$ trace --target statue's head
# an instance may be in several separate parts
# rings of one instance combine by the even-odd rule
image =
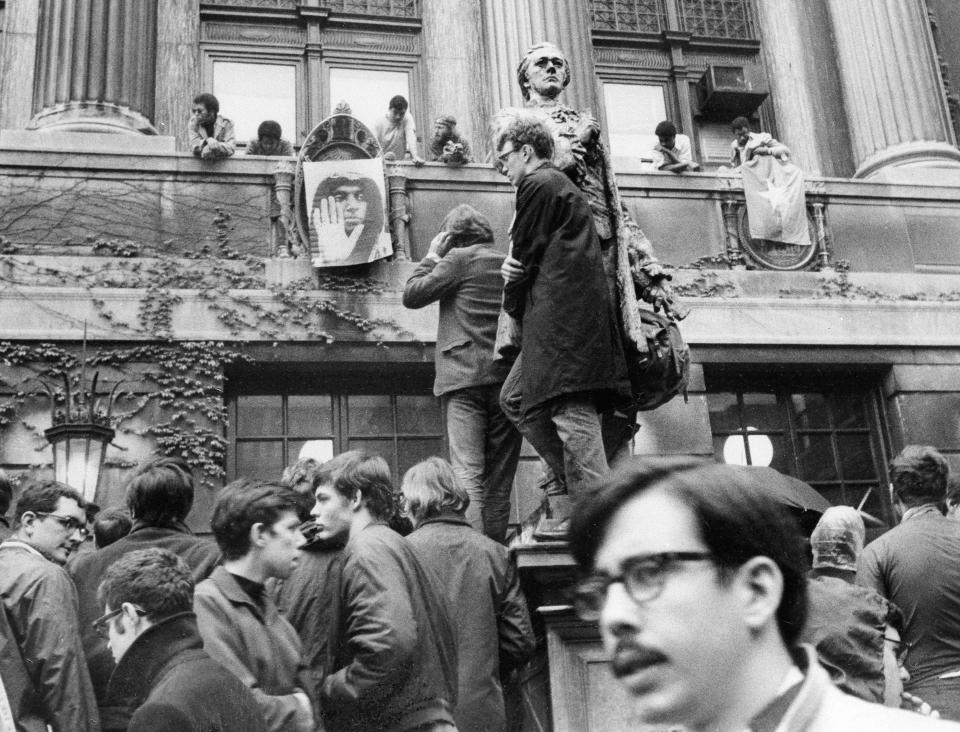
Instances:
[[[546,42],[533,45],[522,58],[517,71],[518,80],[524,100],[529,100],[531,89],[540,95],[551,98],[556,97],[570,83],[570,68],[564,52],[554,44]]]

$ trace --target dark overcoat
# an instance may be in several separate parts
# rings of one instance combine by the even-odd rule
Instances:
[[[439,722],[453,723],[452,711],[457,698],[457,663],[456,638],[446,596],[437,576],[424,566],[410,543],[383,523],[373,523],[351,537],[345,549],[340,596],[340,626],[334,636],[339,642],[333,653],[335,671],[325,679],[320,700],[328,730],[355,731],[400,732]]]
[[[184,612],[165,618],[149,628],[136,639],[120,660],[109,682],[108,697],[115,706],[128,705],[134,710],[127,732],[266,732],[267,728],[260,709],[250,690],[205,652],[193,612]]]
[[[535,650],[535,641],[525,599],[520,589],[516,568],[507,548],[483,535],[472,527],[461,514],[445,513],[422,523],[408,538],[425,565],[437,574],[447,591],[457,633],[459,690],[455,718],[459,732],[498,732],[506,729],[505,707],[500,675],[521,665]]]
[[[186,562],[196,583],[203,580],[212,572],[220,557],[219,549],[213,541],[192,535],[186,526],[178,521],[162,526],[151,526],[136,520],[130,534],[100,550],[79,555],[68,564],[67,569],[76,586],[79,600],[79,619],[84,651],[100,709],[101,721],[105,732],[126,729],[129,718],[127,708],[111,708],[105,701],[107,685],[115,666],[113,658],[105,640],[94,631],[91,623],[104,612],[97,598],[97,590],[107,569],[116,561],[134,551],[155,547],[169,550]]]
[[[600,244],[589,205],[583,193],[562,173],[550,163],[546,162],[520,180],[517,192],[515,219],[511,230],[512,254],[525,268],[524,278],[505,287],[505,310],[522,322],[522,413],[559,395],[582,392],[612,395],[625,385],[618,383],[618,371],[616,325],[611,313],[604,276]]]

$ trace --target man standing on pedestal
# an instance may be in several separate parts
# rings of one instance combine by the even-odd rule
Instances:
[[[542,518],[534,535],[542,539],[564,539],[574,501],[587,485],[603,476],[608,469],[598,412],[619,392],[621,399],[628,385],[618,382],[623,356],[610,308],[600,246],[588,201],[572,182],[552,164],[554,140],[540,116],[518,111],[500,113],[494,138],[498,167],[517,189],[516,212],[511,230],[512,254],[504,263],[504,310],[522,324],[521,352],[505,382],[501,395],[501,407],[559,478],[548,491],[551,516]]]
[[[420,308],[439,300],[440,314],[436,348],[436,373],[434,393],[441,398],[445,415],[451,463],[458,479],[471,499],[465,515],[472,526],[498,542],[504,543],[509,518],[510,494],[521,448],[521,436],[499,408],[499,393],[510,367],[509,363],[494,360],[494,347],[503,286],[500,269],[505,257],[494,248],[492,230],[486,218],[472,207],[464,204],[453,209],[445,219],[427,254],[406,283],[402,302],[409,308]]]

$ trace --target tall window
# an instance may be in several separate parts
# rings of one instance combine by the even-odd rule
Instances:
[[[242,142],[255,138],[259,124],[266,119],[271,119],[279,123],[286,138],[295,140],[298,128],[296,116],[297,78],[297,64],[271,64],[213,60],[213,92],[220,102],[222,113],[234,122],[237,141]]]
[[[666,117],[665,88],[658,84],[651,85],[604,82],[603,86],[607,128],[614,165],[639,166],[642,160],[651,158],[653,147],[658,141],[654,131],[658,123]]]
[[[342,101],[348,102],[354,115],[372,129],[375,122],[386,114],[389,100],[396,95],[401,95],[410,102],[409,72],[403,71],[392,71],[364,68],[345,68],[331,67],[330,72],[330,91],[326,113],[332,114],[336,105]]]
[[[745,79],[762,80],[764,76],[757,28],[753,18],[751,0],[590,0],[595,67],[604,89],[602,113],[610,139],[610,145],[617,171],[639,170],[641,159],[651,157],[656,138],[652,135],[657,123],[665,118],[675,122],[679,132],[690,137],[694,158],[708,169],[728,161],[730,139],[729,124],[736,116],[760,114],[760,127],[776,136],[776,129],[768,105],[757,106],[762,97],[742,97],[721,108],[710,102],[710,91],[698,84],[711,67],[730,69]]]
[[[712,379],[708,376],[708,401],[715,457],[723,462],[750,465],[767,465],[806,481],[833,504],[859,507],[889,524],[891,517],[885,473],[886,458],[882,441],[880,399],[876,385],[846,381],[819,383],[801,376],[794,381],[794,387],[774,384],[758,375],[732,377],[722,375]]]
[[[266,394],[238,394],[230,400],[230,449],[228,453],[228,477],[278,478],[285,467],[296,461],[301,455],[322,461],[349,449],[361,449],[380,455],[386,459],[398,480],[409,467],[427,457],[444,453],[442,421],[438,400],[429,393],[348,393],[339,390],[326,393],[304,393],[303,388],[290,390]]]

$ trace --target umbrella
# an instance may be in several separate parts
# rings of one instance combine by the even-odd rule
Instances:
[[[744,483],[757,490],[773,497],[797,515],[807,536],[812,531],[822,513],[831,506],[830,502],[805,482],[797,478],[786,475],[768,466],[749,466],[729,465],[728,467],[739,473]]]

